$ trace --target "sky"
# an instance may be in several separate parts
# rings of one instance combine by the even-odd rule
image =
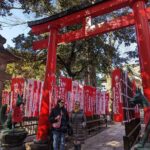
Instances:
[[[3,27],[1,31],[0,29],[0,34],[7,39],[7,41],[5,45],[3,46],[6,47],[7,47],[7,45],[15,46],[14,45],[12,41],[13,38],[18,36],[18,35],[23,33],[26,34],[31,30],[28,26],[26,22],[25,24],[16,26],[11,26],[5,25],[8,27]],[[34,17],[34,15],[27,15],[23,14],[21,10],[14,10],[12,11],[13,15],[13,16],[6,17],[2,18],[4,17],[0,17],[0,22],[3,21],[1,22],[6,22],[10,24],[19,23],[20,21],[20,23],[29,21],[34,20],[35,20]]]
[[[3,27],[2,31],[1,29],[0,31],[0,35],[1,35],[7,39],[6,44],[4,46],[6,49],[7,45],[14,46],[14,43],[12,41],[13,38],[18,36],[20,34],[24,33],[25,35],[31,30],[28,26],[26,22],[25,24],[16,26],[11,26]],[[32,14],[22,14],[24,13],[20,10],[13,10],[11,11],[13,15],[12,16],[2,17],[0,15],[0,25],[1,23],[2,22],[6,22],[10,24],[16,23],[20,22],[20,23],[24,22],[33,21],[37,19],[40,19],[38,18],[33,17],[36,15]],[[55,6],[55,1],[57,0],[52,0],[52,2]],[[17,3],[14,5],[16,6],[19,4]]]

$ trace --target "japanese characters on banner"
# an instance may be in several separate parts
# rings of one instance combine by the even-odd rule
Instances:
[[[78,101],[80,101],[80,107],[83,111],[84,109],[84,96],[83,89],[83,85],[79,84],[78,91]]]
[[[71,107],[71,111],[72,111],[74,107],[75,101],[79,101],[80,103],[80,108],[84,110],[84,96],[83,89],[83,85],[82,85],[77,81],[72,81],[72,96]]]
[[[15,106],[17,100],[18,94],[21,95],[25,94],[24,93],[24,84],[25,80],[22,78],[14,78],[12,79],[11,88],[11,99],[10,108],[11,110],[13,106]]]
[[[22,78],[14,78],[12,79],[11,88],[11,99],[10,106],[10,110],[12,110],[12,122],[21,122],[23,119],[23,112],[22,107],[20,108],[21,107],[16,107],[16,103],[18,98],[18,95],[22,96],[24,93],[24,86],[25,80]]]
[[[10,92],[8,91],[4,91],[3,89],[2,94],[2,105],[6,104],[10,105]]]
[[[107,91],[105,94],[105,99],[106,103],[105,101],[106,105],[105,104],[106,107],[106,115],[109,115],[109,93]]]
[[[41,101],[40,96],[41,91],[42,93],[41,86],[42,82],[40,81],[34,80],[34,88],[33,92],[34,90],[33,97],[33,102],[32,106],[33,110],[31,111],[33,111],[32,115],[33,117],[37,117],[39,114],[39,110],[40,104],[39,106],[40,102],[40,99]]]
[[[54,85],[52,89],[52,95],[51,108],[54,108],[56,106],[58,98],[59,98],[59,86],[55,85]]]
[[[96,114],[99,115],[106,115],[104,114],[108,115],[109,113],[109,93],[105,91],[100,91],[98,88],[96,91]]]
[[[129,122],[137,117],[137,118],[141,117],[138,115],[140,115],[139,111],[138,106],[134,107],[133,106],[130,102],[130,101],[133,97],[135,95],[136,85],[134,79],[132,82],[131,79],[129,77],[128,72],[124,71],[122,71],[119,69],[115,69],[112,73],[112,79],[113,97],[113,105],[114,117],[114,121],[120,121]]]
[[[123,120],[123,116],[122,103],[121,88],[121,84],[120,79],[121,81],[121,75],[122,73],[120,69],[115,69],[112,73],[112,82],[113,98],[113,107],[114,117],[114,121],[118,122],[122,122]]]
[[[27,79],[26,87],[26,91],[25,89],[26,93],[25,98],[26,99],[25,110],[25,116],[28,117],[37,117],[39,114],[41,102],[42,88],[42,84],[44,84],[40,81],[29,79],[28,81]]]
[[[65,105],[68,111],[72,111],[70,110],[71,106],[70,103],[71,105],[71,98],[72,84],[72,79],[70,78],[60,77],[60,81],[59,92],[59,97],[63,99],[64,99],[65,103]]]
[[[109,97],[106,92],[102,92],[96,88],[91,86],[84,86],[77,81],[72,81],[72,78],[60,77],[60,85],[56,85],[56,80],[55,76],[53,76],[48,79],[49,105],[49,111],[56,106],[58,98],[59,99],[60,98],[64,99],[65,103],[65,106],[70,113],[74,108],[75,101],[79,101],[80,103],[80,108],[83,109],[86,115],[89,116],[96,114],[98,115],[103,114],[107,114],[108,112],[108,103]],[[41,106],[42,97],[43,89],[43,82],[41,81],[31,79],[25,80],[21,78],[14,78],[13,80],[12,78],[11,93],[11,100],[10,105],[11,103],[11,108],[15,103],[17,99],[18,94],[22,95],[23,93],[24,97],[25,103],[24,109],[24,113],[25,117],[38,117],[40,112]],[[5,103],[9,103],[9,96],[7,92],[3,92],[3,104]],[[21,111],[16,109],[15,111],[17,112]]]
[[[100,102],[101,98],[101,93],[100,89],[97,88],[96,93],[96,114],[99,115],[101,114],[101,100]]]
[[[78,92],[79,85],[78,81],[72,81],[72,97],[71,106],[71,110],[70,110],[71,112],[74,108],[75,101],[79,101]]]
[[[96,114],[96,88],[94,87],[92,87],[91,95],[91,99],[92,103],[91,101],[92,105],[92,115]]]
[[[104,92],[101,92],[100,104],[101,108],[100,107],[101,113],[102,114],[106,114],[106,92],[102,91]]]
[[[28,117],[32,117],[33,113],[32,108],[33,101],[34,91],[34,80],[30,79],[28,81],[27,79],[26,88],[26,93],[25,97],[26,101],[25,110],[25,116]]]
[[[96,105],[95,107],[96,101],[96,89],[94,87],[90,86],[84,86],[84,111],[87,116],[92,116],[95,112],[96,114]]]

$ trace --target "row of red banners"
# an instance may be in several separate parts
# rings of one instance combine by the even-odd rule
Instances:
[[[83,109],[86,115],[89,116],[96,114],[100,115],[101,114],[109,114],[108,106],[109,100],[109,95],[107,92],[103,92],[98,89],[91,86],[84,86],[80,84],[76,81],[72,81],[72,79],[63,77],[60,77],[60,83],[58,87],[56,84],[50,86],[52,87],[49,95],[52,97],[49,100],[50,104],[49,108],[50,112],[52,108],[56,105],[58,98],[63,98],[65,101],[65,106],[70,113],[73,110],[75,101],[80,101],[81,109]],[[43,87],[43,83],[42,81],[32,80],[30,79],[25,82],[25,80],[21,78],[14,78],[13,80],[12,78],[11,90],[11,94],[7,91],[3,91],[3,95],[2,104],[6,103],[10,105],[10,109],[12,109],[14,104],[16,103],[17,95],[19,94],[23,94],[24,95],[25,103],[24,110],[25,116],[30,117],[34,117],[39,115],[41,105],[42,91]],[[133,81],[129,88],[128,88],[130,81],[128,84],[128,78],[127,74],[123,73],[123,71],[119,69],[115,69],[112,73],[112,81],[113,105],[114,121],[122,122],[123,121],[128,121],[134,117],[139,117],[139,109],[137,105],[134,109],[134,116],[133,114],[130,110],[128,99],[129,96],[132,97],[134,96],[136,88],[135,82]],[[132,94],[130,91],[129,94],[127,89],[132,89]],[[11,99],[10,103],[9,99]]]
[[[80,101],[81,110],[82,109],[83,109],[86,115],[89,116],[96,114],[100,115],[101,114],[107,114],[109,113],[108,108],[109,99],[109,95],[107,92],[103,92],[98,89],[91,86],[84,86],[80,84],[76,81],[72,81],[72,79],[70,78],[60,77],[60,82],[59,86],[55,85],[52,85],[52,88],[49,95],[52,94],[51,96],[49,110],[51,111],[52,108],[56,105],[57,101],[59,98],[63,98],[65,101],[65,106],[70,113],[72,111],[74,107],[75,101]],[[6,103],[10,105],[10,109],[12,109],[16,102],[18,94],[22,95],[23,93],[23,97],[25,101],[24,110],[24,115],[28,117],[34,117],[39,115],[41,104],[42,95],[43,83],[44,82],[30,79],[25,81],[24,79],[20,78],[14,78],[12,79],[11,90],[11,99],[8,92],[3,91],[3,104]],[[10,97],[11,101],[9,102],[8,98],[9,99]]]
[[[112,73],[112,91],[113,105],[114,121],[118,122],[122,122],[122,121],[126,122],[130,122],[132,119],[139,118],[140,116],[140,114],[139,109],[137,104],[134,108],[130,105],[129,99],[130,100],[131,100],[135,94],[136,89],[136,85],[134,80],[132,81],[130,81],[129,77],[127,72],[124,72],[120,69],[115,69]]]

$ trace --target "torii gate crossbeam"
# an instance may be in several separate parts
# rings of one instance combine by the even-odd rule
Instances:
[[[30,22],[29,25],[31,27],[34,34],[39,34],[49,32],[49,39],[38,41],[33,44],[35,49],[48,48],[47,62],[46,67],[46,72],[45,76],[43,92],[42,97],[42,103],[41,110],[39,118],[39,123],[38,127],[37,140],[45,140],[47,139],[49,124],[48,125],[49,105],[49,98],[51,98],[49,95],[50,86],[49,83],[54,82],[52,77],[55,75],[56,67],[56,55],[57,43],[68,42],[96,35],[97,34],[101,34],[106,32],[115,30],[135,24],[137,36],[138,48],[140,63],[144,92],[145,96],[150,100],[150,32],[148,19],[150,19],[149,14],[147,17],[148,12],[150,12],[150,9],[145,7],[146,0],[99,0],[96,4],[77,10],[70,12],[64,12],[61,14],[55,15],[49,18],[43,19],[38,21]],[[88,23],[90,18],[105,14],[121,8],[125,7],[127,6],[132,7],[133,13],[128,15],[117,18],[100,26],[96,25],[93,29],[89,29],[86,27],[90,27]],[[78,23],[82,23],[82,27],[80,30],[69,32],[64,34],[60,34],[59,31],[60,28],[71,25],[72,25]]]

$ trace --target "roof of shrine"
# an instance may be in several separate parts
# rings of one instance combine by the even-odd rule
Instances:
[[[14,62],[20,59],[20,58],[14,55],[13,54],[3,47],[3,43],[4,45],[6,41],[6,39],[0,35],[0,64],[5,64],[9,63]]]
[[[1,71],[0,69],[0,81],[3,81],[11,79],[11,75],[5,72],[6,71]]]
[[[78,5],[73,7],[69,9],[56,14],[49,17],[34,21],[28,22],[29,27],[30,27],[41,24],[51,21],[58,19],[71,14],[75,13],[75,12],[83,10],[95,5],[101,3],[108,1],[109,0],[97,0],[93,3],[86,3],[82,5]]]

